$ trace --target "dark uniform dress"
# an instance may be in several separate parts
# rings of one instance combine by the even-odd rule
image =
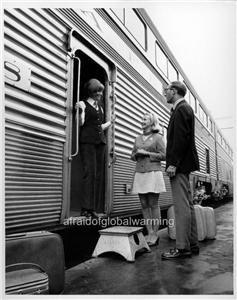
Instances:
[[[82,162],[83,170],[83,193],[82,198],[83,198],[81,206],[83,210],[101,212],[103,212],[104,206],[104,171],[105,149],[106,141],[104,133],[101,126],[104,122],[104,115],[102,107],[98,103],[98,109],[95,108],[85,100],[85,121],[83,125],[80,130],[80,153]]]

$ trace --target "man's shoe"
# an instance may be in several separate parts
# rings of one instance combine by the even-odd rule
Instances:
[[[174,249],[170,249],[169,251],[162,253],[161,258],[164,260],[170,260],[174,259],[183,258],[191,257],[192,255],[191,251],[183,249],[179,249],[175,248]]]
[[[199,255],[199,247],[191,247],[191,250],[192,254],[197,255]]]

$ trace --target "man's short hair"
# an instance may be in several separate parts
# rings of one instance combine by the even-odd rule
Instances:
[[[186,87],[182,82],[178,81],[175,81],[171,82],[171,83],[170,87],[176,89],[178,94],[179,95],[183,97],[186,95],[187,89]]]

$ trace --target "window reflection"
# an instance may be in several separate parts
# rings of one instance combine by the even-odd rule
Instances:
[[[172,64],[171,65],[170,61],[168,61],[168,77],[170,81],[176,81],[178,78],[178,74],[176,70]]]
[[[135,38],[141,45],[145,50],[146,46],[146,42],[145,37],[146,36],[145,31],[145,25],[133,9],[127,9],[126,7],[125,12],[125,25]]]
[[[145,24],[142,20],[132,8],[114,8],[110,10],[117,16],[117,17],[125,26],[137,41],[145,50],[146,48],[146,28]]]
[[[124,24],[125,9],[123,8],[114,8],[116,9],[111,9],[115,15],[119,18],[122,23]]]
[[[168,69],[167,62],[167,58],[166,56],[159,45],[156,42],[156,63],[159,68],[167,78],[168,74],[168,72],[167,67]]]

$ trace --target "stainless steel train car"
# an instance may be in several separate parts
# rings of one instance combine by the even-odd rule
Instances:
[[[82,9],[70,8],[48,9],[17,9],[4,10],[4,42],[5,102],[5,211],[6,229],[9,233],[56,227],[72,216],[77,216],[80,210],[81,188],[81,170],[79,150],[80,145],[78,119],[75,105],[82,97],[84,84],[90,77],[98,78],[105,86],[103,103],[106,116],[116,113],[116,121],[107,133],[107,147],[105,169],[104,198],[104,211],[111,216],[128,216],[140,213],[140,206],[138,196],[131,194],[131,187],[134,171],[134,162],[131,161],[130,156],[135,136],[140,133],[140,120],[145,111],[155,111],[159,116],[165,136],[169,118],[170,109],[163,96],[164,89],[171,80],[182,80],[188,88],[187,101],[193,106],[196,118],[196,139],[201,166],[200,172],[193,173],[190,180],[194,192],[197,187],[204,185],[210,194],[221,190],[225,185],[230,194],[232,191],[233,153],[199,96],[144,9],[121,8],[113,9]],[[167,192],[161,195],[160,204],[162,209],[168,208],[172,202],[172,197],[168,179],[164,172]]]

